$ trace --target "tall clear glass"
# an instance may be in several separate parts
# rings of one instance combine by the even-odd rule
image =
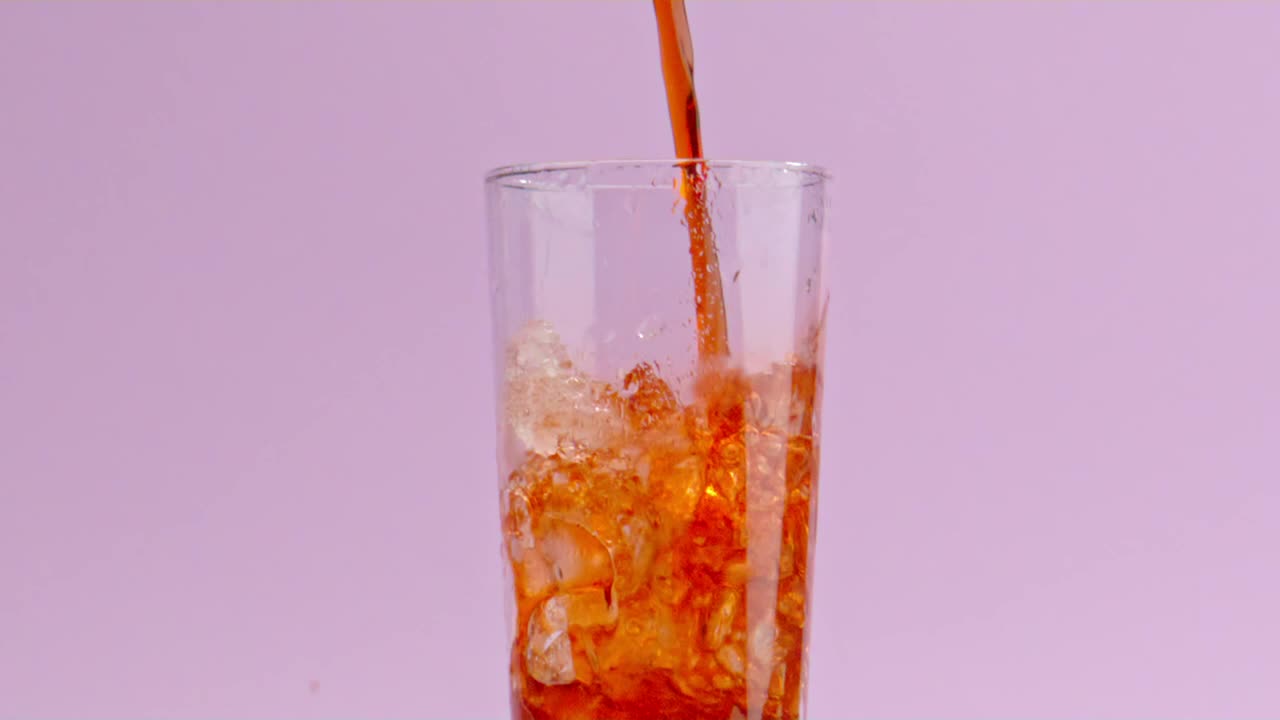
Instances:
[[[512,717],[529,720],[803,718],[816,507],[823,341],[827,292],[822,274],[828,177],[819,167],[788,163],[708,162],[698,166],[705,177],[727,328],[728,356],[699,357],[690,237],[680,192],[688,161],[551,164],[497,169],[486,177],[496,366],[501,521],[507,574]]]

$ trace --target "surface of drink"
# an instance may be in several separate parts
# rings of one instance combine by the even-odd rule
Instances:
[[[515,595],[515,638],[511,654],[513,716],[530,720],[798,718],[803,697],[805,636],[817,454],[815,419],[819,382],[814,364],[776,364],[761,372],[704,368],[698,375],[691,401],[683,404],[652,364],[640,363],[613,384],[578,371],[551,326],[533,321],[508,347],[505,372],[507,420],[523,451],[503,489],[503,530]]]

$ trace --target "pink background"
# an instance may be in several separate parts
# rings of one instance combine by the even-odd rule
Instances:
[[[506,714],[480,174],[508,161],[669,155],[648,3],[421,2],[361,4],[0,3],[0,718],[500,718]],[[692,5],[708,149],[715,156],[818,160],[836,173],[829,370],[811,718],[1280,717],[1280,3],[694,3]]]

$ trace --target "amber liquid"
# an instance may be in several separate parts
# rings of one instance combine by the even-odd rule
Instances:
[[[651,367],[644,363],[631,371],[619,388],[601,383],[593,393],[607,415],[591,448],[564,447],[550,454],[526,453],[507,480],[503,501],[505,546],[514,581],[517,633],[511,655],[513,717],[523,720],[733,720],[737,718],[798,719],[804,691],[805,629],[810,585],[811,521],[818,460],[813,425],[819,380],[812,366],[778,365],[767,373],[712,372],[703,376],[694,401],[684,406]]]
[[[706,164],[694,162],[683,166],[682,194],[692,262],[699,355],[704,359],[728,357],[729,351],[722,284],[708,202]],[[662,67],[676,158],[698,160],[704,158],[699,121],[699,109],[694,83],[692,41],[683,0],[653,0],[657,21]]]
[[[803,697],[812,513],[817,469],[815,405],[820,393],[816,366],[802,361],[750,375],[731,368],[721,279],[708,205],[706,165],[695,161],[684,166],[681,188],[693,270],[700,370],[692,401],[683,404],[651,365],[640,364],[615,385],[576,372],[549,325],[514,343],[508,354],[507,412],[525,449],[510,457],[503,495],[504,552],[510,564],[516,619],[511,665],[513,717],[523,720],[727,720],[760,718],[798,720]],[[655,0],[664,74],[677,156],[702,159],[689,33],[683,0]],[[571,395],[591,408],[588,415],[546,407],[545,398]],[[527,358],[547,358],[525,375]]]

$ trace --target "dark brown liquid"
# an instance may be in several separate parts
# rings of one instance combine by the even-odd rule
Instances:
[[[688,229],[693,273],[699,356],[702,360],[727,357],[729,351],[722,285],[707,195],[707,166],[703,163],[690,163],[683,166],[682,195],[684,199],[685,222]],[[677,158],[697,160],[704,158],[699,123],[699,110],[694,83],[692,41],[683,0],[654,0],[659,33],[660,52],[675,149]]]

